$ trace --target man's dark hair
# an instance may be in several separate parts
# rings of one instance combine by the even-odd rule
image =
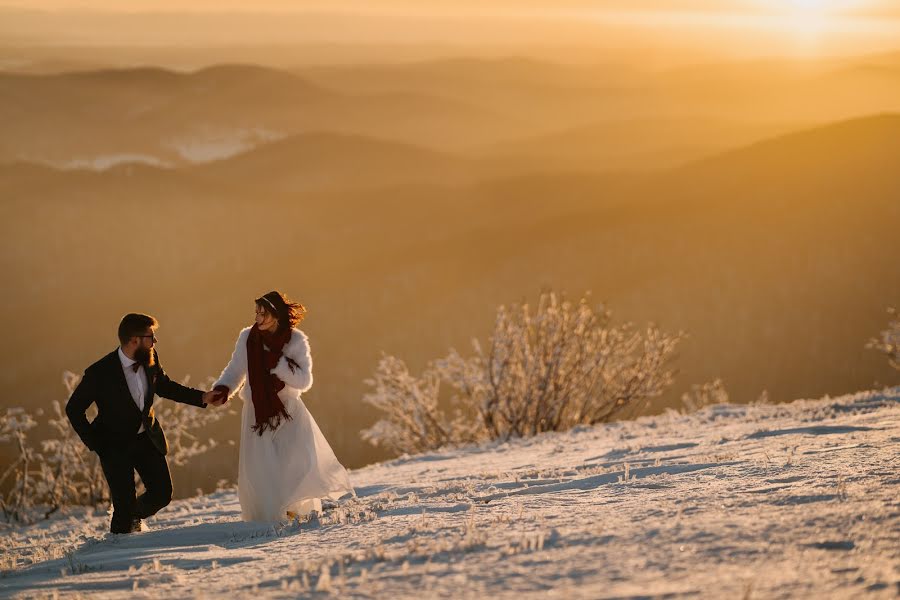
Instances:
[[[138,313],[129,313],[124,316],[121,321],[118,328],[118,337],[122,345],[126,345],[132,337],[143,335],[147,328],[159,327],[156,319],[149,315]]]

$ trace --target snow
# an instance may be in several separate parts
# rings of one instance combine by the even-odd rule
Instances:
[[[118,166],[135,164],[161,168],[170,168],[185,164],[202,164],[230,158],[239,154],[248,152],[266,143],[280,140],[288,136],[284,133],[262,128],[251,128],[231,131],[213,132],[205,131],[190,137],[173,138],[165,142],[163,156],[137,152],[123,152],[52,160],[25,154],[17,155],[17,160],[39,164],[62,170],[85,170],[102,172]],[[174,152],[175,156],[170,156]]]
[[[119,153],[80,158],[74,158],[62,161],[44,160],[22,155],[17,158],[23,161],[36,163],[63,170],[89,170],[101,172],[122,165],[141,164],[159,168],[167,168],[173,165],[153,155],[134,153]]]
[[[234,489],[177,501],[148,521],[149,531],[124,536],[106,534],[107,516],[82,508],[32,526],[2,532],[0,596],[176,597],[325,596],[356,598],[410,597],[575,598],[692,597],[741,598],[897,598],[900,590],[900,387],[839,397],[772,405],[715,405],[690,415],[668,414],[520,440],[441,451],[373,465],[350,473],[358,495],[328,508],[317,518],[278,523],[242,523]]]
[[[123,153],[118,154],[99,156],[88,159],[76,159],[68,162],[60,167],[65,170],[87,170],[104,171],[117,166],[127,164],[145,164],[151,166],[162,168],[171,166],[170,164],[154,156],[143,154],[131,154]]]
[[[239,130],[225,133],[213,134],[191,138],[183,138],[170,141],[167,145],[176,151],[182,159],[192,163],[206,163],[226,159],[251,150],[264,143],[276,141],[285,138],[285,134],[261,128],[255,128],[246,130]]]

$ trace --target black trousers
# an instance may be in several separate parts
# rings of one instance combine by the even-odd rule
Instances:
[[[130,533],[135,520],[151,516],[171,502],[173,490],[171,477],[166,459],[154,445],[145,431],[138,435],[131,445],[123,449],[108,450],[100,457],[101,465],[109,487],[114,510],[110,527],[111,533]],[[136,497],[134,471],[140,476],[146,491],[140,497]]]

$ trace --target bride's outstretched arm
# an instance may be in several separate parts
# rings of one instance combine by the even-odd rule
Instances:
[[[247,338],[249,331],[249,327],[241,332],[238,338],[230,361],[224,369],[213,386],[213,389],[223,387],[228,389],[227,393],[229,396],[236,392],[244,382],[247,376]]]
[[[305,334],[298,330],[294,330],[288,343],[284,348],[282,356],[276,366],[270,371],[288,386],[304,392],[311,388],[313,382],[312,373],[312,363],[308,340]]]

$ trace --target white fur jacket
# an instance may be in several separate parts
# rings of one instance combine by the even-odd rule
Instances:
[[[292,388],[298,392],[304,392],[311,388],[313,380],[311,371],[312,367],[308,338],[302,331],[294,328],[288,343],[284,346],[282,356],[276,366],[270,372],[276,376],[285,383],[285,390]],[[229,396],[234,395],[243,385],[248,374],[247,353],[247,341],[251,328],[247,327],[240,332],[230,361],[221,374],[214,386],[223,385],[229,389]],[[290,365],[285,357],[291,358],[298,366]],[[242,391],[241,397],[249,400],[249,390],[246,397]]]

